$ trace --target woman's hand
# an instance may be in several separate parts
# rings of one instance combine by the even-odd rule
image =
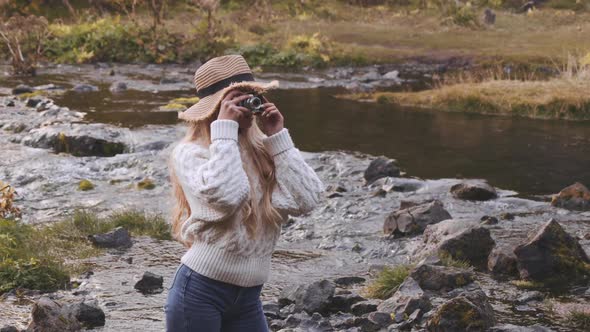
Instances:
[[[263,99],[267,102],[263,104],[265,110],[260,116],[263,128],[261,129],[267,136],[271,136],[277,133],[283,129],[284,125],[284,118],[277,108],[274,103],[270,103],[266,98]]]
[[[247,94],[243,94],[238,90],[233,90],[227,94],[220,104],[220,110],[218,115],[218,119],[224,119],[233,120],[239,123],[244,122],[240,120],[252,120],[252,112],[248,109],[244,107],[238,105],[239,102],[246,99],[252,95]]]

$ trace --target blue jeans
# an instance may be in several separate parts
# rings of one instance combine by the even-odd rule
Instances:
[[[268,332],[268,326],[262,308],[260,293],[263,285],[248,287],[243,287],[215,280],[198,273],[181,263],[174,275],[170,285],[166,303],[164,307],[166,318],[166,332]]]

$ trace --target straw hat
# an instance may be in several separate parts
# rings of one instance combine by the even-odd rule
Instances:
[[[178,117],[183,120],[188,121],[198,121],[206,118],[218,110],[220,103],[223,99],[232,89],[237,88],[244,92],[253,92],[261,94],[270,89],[278,87],[278,81],[274,80],[269,83],[265,83],[255,82],[251,69],[245,60],[241,55],[226,55],[213,58],[202,65],[195,71],[194,80],[199,101],[183,112],[179,113]]]

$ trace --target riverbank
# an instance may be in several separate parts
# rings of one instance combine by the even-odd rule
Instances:
[[[254,6],[233,2],[220,6],[212,12],[213,20],[208,24],[206,12],[193,5],[173,3],[167,8],[156,30],[151,25],[153,21],[148,12],[139,11],[131,17],[113,9],[103,12],[90,21],[68,16],[59,17],[64,23],[49,23],[47,40],[43,42],[44,55],[50,62],[69,63],[120,62],[181,63],[205,60],[213,56],[228,53],[242,53],[251,65],[273,70],[277,69],[298,71],[306,67],[316,67],[400,63],[415,60],[426,62],[461,61],[485,66],[512,65],[533,68],[565,63],[569,52],[589,50],[590,13],[572,4],[572,8],[553,9],[550,4],[542,5],[528,13],[512,8],[493,8],[493,22],[484,23],[484,7],[440,3],[441,8],[429,3],[423,8],[415,4],[364,6],[347,4],[341,1],[312,2],[287,1],[263,2]],[[49,15],[55,20],[55,14],[38,12]]]

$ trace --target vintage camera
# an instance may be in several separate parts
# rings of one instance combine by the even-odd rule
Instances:
[[[262,98],[262,96],[258,94],[253,94],[253,96],[241,101],[238,105],[246,108],[253,112],[255,114],[259,114],[263,112],[264,110]]]

